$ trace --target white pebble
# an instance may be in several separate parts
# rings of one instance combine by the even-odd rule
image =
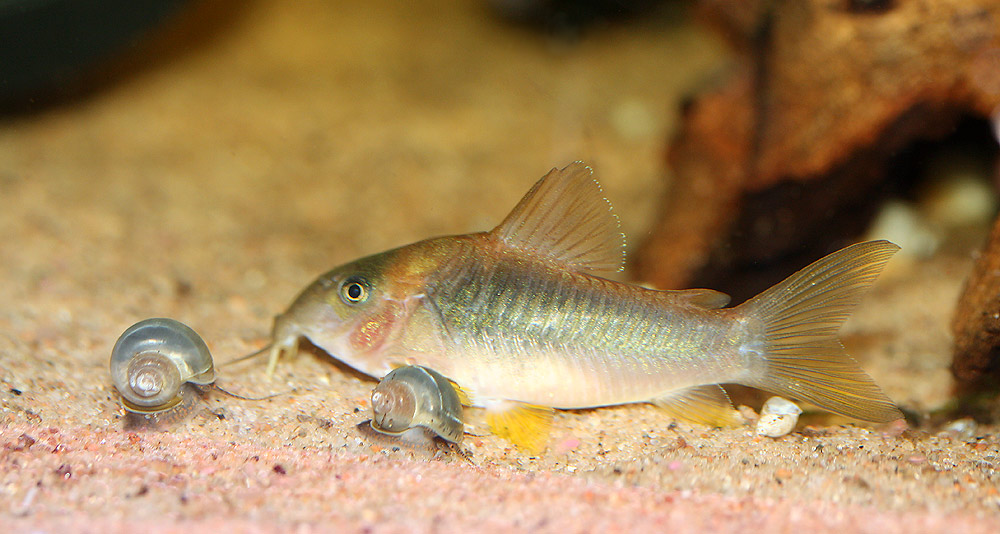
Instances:
[[[941,237],[932,226],[928,224],[911,203],[896,200],[886,202],[879,210],[866,235],[866,239],[886,239],[898,244],[907,255],[918,258],[925,258],[931,256],[940,245]]]
[[[993,219],[997,210],[997,203],[994,189],[986,173],[977,174],[974,170],[957,168],[950,170],[950,174],[944,176],[931,186],[921,200],[923,210],[930,220],[944,227],[960,227],[969,225],[986,224]]]
[[[971,418],[963,418],[957,420],[951,421],[942,428],[942,432],[952,434],[964,441],[970,441],[974,439],[977,431],[977,423]]]
[[[622,137],[628,140],[640,140],[652,137],[658,133],[659,125],[655,118],[657,114],[642,101],[634,99],[628,99],[618,103],[611,112],[610,121],[616,132]]]
[[[802,411],[796,404],[784,398],[775,396],[767,400],[761,410],[761,414],[757,422],[756,429],[756,434],[776,438],[786,435],[793,430]]]

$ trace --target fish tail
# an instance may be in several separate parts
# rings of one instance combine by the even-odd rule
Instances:
[[[889,259],[900,247],[890,242],[882,240],[855,244],[821,258],[741,306],[751,321],[759,321],[762,331],[753,342],[743,345],[742,351],[762,354],[763,363],[744,384],[793,398],[809,402],[831,412],[873,422],[888,422],[902,417],[901,412],[852,358],[848,356],[836,335],[837,331],[878,276]]]

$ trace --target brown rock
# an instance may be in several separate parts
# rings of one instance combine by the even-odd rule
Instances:
[[[952,366],[952,370],[956,378],[965,385],[973,385],[989,374],[993,374],[1000,370],[1000,219],[998,219],[986,246],[975,264],[973,271],[960,297],[952,323],[952,329],[955,339],[955,349]]]
[[[927,0],[868,2],[857,0],[805,0],[793,2],[757,2],[754,6],[730,9],[732,1],[705,0],[702,7],[727,33],[743,60],[724,86],[703,92],[687,107],[681,130],[669,149],[669,161],[676,173],[659,221],[637,259],[637,275],[662,287],[684,287],[700,280],[727,281],[730,274],[781,259],[798,266],[855,238],[863,230],[881,192],[892,157],[916,141],[942,138],[965,116],[988,118],[1000,104],[1000,3],[995,0]],[[764,284],[734,282],[728,287],[715,286],[746,296]]]

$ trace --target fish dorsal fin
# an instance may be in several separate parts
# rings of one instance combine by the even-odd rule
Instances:
[[[592,175],[592,169],[578,160],[562,169],[553,169],[533,186],[501,224],[490,233],[506,244],[525,252],[558,261],[575,270],[602,273],[618,272],[623,268],[625,238],[621,231],[618,217],[614,214],[610,203],[604,196],[600,185]]]
[[[683,302],[698,307],[708,309],[718,309],[723,308],[730,303],[731,297],[724,293],[709,289],[689,289],[687,290],[672,290],[662,292],[677,302]]]
[[[731,427],[739,424],[739,414],[733,407],[729,398],[720,385],[703,385],[683,389],[650,401],[665,411],[675,418],[691,422],[717,427]]]

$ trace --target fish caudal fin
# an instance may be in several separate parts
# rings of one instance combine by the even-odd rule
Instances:
[[[886,263],[900,247],[890,242],[882,240],[855,244],[823,257],[742,305],[748,317],[763,322],[763,333],[756,343],[747,344],[743,349],[761,353],[764,359],[763,371],[741,383],[811,403],[831,412],[873,422],[887,422],[902,418],[901,412],[854,360],[847,355],[835,334],[864,294],[872,285]]]

